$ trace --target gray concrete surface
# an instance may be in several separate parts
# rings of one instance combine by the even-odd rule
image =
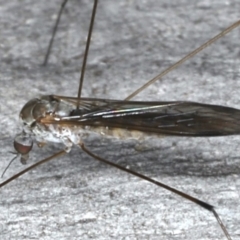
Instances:
[[[81,152],[78,148],[74,148],[71,153],[30,172],[0,190],[0,239],[152,239],[225,239],[213,216],[209,213],[171,193],[95,161]],[[186,0],[166,1],[130,1],[124,0],[118,1],[100,0],[84,86],[83,96],[122,99],[143,83],[228,26],[239,18],[240,1],[236,0],[230,1],[222,0],[214,1],[206,0],[194,1]],[[57,94],[75,96],[77,92],[80,64],[88,27],[91,1],[70,1],[64,14],[48,67],[41,67],[53,23],[61,1],[1,1],[0,8],[0,166],[1,173],[11,158],[12,143],[15,133],[19,132],[18,113],[25,102],[37,95],[48,94]],[[129,141],[124,142],[101,139],[85,142],[94,152],[113,161],[141,172],[166,183],[214,205],[223,220],[233,239],[240,239],[240,185],[239,148],[240,138],[237,136],[216,138],[191,138],[161,137],[147,140],[140,143]],[[188,100],[239,107],[240,74],[239,70],[240,62],[239,29],[237,29],[139,95],[136,100]],[[61,149],[61,146],[49,145],[42,149],[35,147],[31,154],[31,162],[37,161]],[[6,179],[25,167],[15,161],[2,180]]]

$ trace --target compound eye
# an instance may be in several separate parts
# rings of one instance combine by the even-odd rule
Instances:
[[[20,134],[15,137],[14,142],[13,144],[15,149],[19,154],[24,155],[28,154],[31,150],[33,146],[33,140],[31,139],[32,138],[23,134]]]

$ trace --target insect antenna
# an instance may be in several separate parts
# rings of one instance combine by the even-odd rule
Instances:
[[[98,156],[93,153],[85,147],[83,143],[79,143],[79,145],[84,152],[95,159],[109,165],[119,169],[120,170],[131,174],[142,179],[152,183],[167,190],[172,192],[190,201],[191,201],[205,209],[212,212],[225,235],[228,240],[232,240],[227,230],[213,206],[205,202],[191,196],[178,190],[146,176],[116,164]],[[176,63],[148,82],[140,88],[127,97],[125,100],[129,100],[140,92],[148,86],[174,69],[190,58],[232,30],[240,25],[240,21],[237,21],[225,30],[198,48]],[[97,0],[95,0],[94,3],[87,42],[82,67],[78,92],[76,111],[78,110],[80,102],[81,97],[81,93],[84,77],[85,70],[90,43],[91,37],[97,6]],[[64,150],[59,151],[59,152],[32,165],[8,179],[0,184],[0,188],[22,175],[34,168],[46,162],[63,155],[66,153]],[[63,10],[68,0],[64,0],[60,9],[57,19],[49,45],[47,53],[43,64],[46,65],[51,51],[51,49],[60,19]]]
[[[84,74],[86,65],[88,52],[90,44],[93,27],[94,20],[96,13],[97,5],[98,1],[96,0],[95,0],[92,12],[92,15],[89,28],[88,35],[85,52],[82,66],[82,70],[80,78],[80,82],[78,92],[79,100],[81,96],[81,91],[83,83],[84,78]],[[25,169],[16,174],[0,184],[0,188],[6,185],[17,178],[40,165],[60,156],[66,154],[66,151],[62,150],[59,152],[54,154],[49,157],[39,161]],[[54,39],[59,23],[63,10],[68,0],[64,0],[59,11],[56,23],[55,23],[52,36],[50,41],[43,65],[46,65],[50,54],[52,45],[54,41]],[[12,159],[4,171],[2,175],[3,176],[11,164],[18,156],[18,155]],[[76,111],[78,110],[77,108]]]
[[[17,157],[18,159],[19,154],[15,152],[10,151],[10,153],[15,154],[13,155],[17,155],[12,159],[10,161],[4,170],[1,176],[2,179],[4,175],[9,168],[10,166]]]
[[[59,152],[52,155],[51,156],[39,161],[34,164],[33,164],[30,166],[21,171],[4,181],[5,182],[0,183],[0,188],[6,185],[17,178],[29,171],[53,159],[61,156],[67,153],[63,150],[62,150],[60,151]]]

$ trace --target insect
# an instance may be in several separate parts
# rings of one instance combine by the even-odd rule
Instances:
[[[89,218],[90,220],[89,220],[91,222],[92,221],[94,222],[95,220],[94,219],[96,219],[96,217],[94,216],[92,218]],[[87,220],[85,220],[86,222]],[[164,141],[164,140],[163,140]],[[119,192],[118,193],[119,193]],[[113,194],[114,195],[114,194]],[[156,200],[156,199],[155,200]],[[192,209],[191,209],[192,210]],[[86,218],[85,218],[86,219]],[[95,224],[94,224],[95,225]],[[187,234],[186,235],[187,235]],[[196,235],[195,235],[196,236]]]

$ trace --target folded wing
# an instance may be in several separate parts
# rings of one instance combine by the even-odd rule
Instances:
[[[67,116],[55,122],[58,124],[68,124],[94,126],[102,126],[118,128],[163,134],[185,136],[218,136],[238,134],[240,133],[240,126],[239,122],[240,118],[240,110],[228,107],[190,102],[178,101],[180,102],[149,102],[127,101],[82,98],[79,102],[79,109],[75,110],[78,100],[79,99],[59,96],[53,96],[57,99],[72,105],[72,112]]]

